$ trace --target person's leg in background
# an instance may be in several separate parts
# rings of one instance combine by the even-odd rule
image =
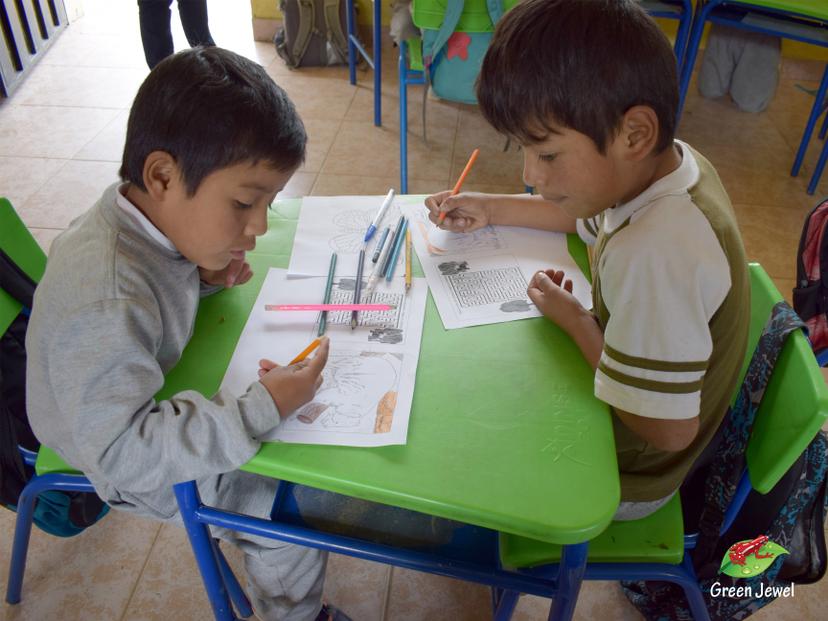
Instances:
[[[150,69],[152,69],[162,60],[173,53],[174,49],[170,23],[171,15],[170,6],[173,0],[138,0],[140,29],[145,58]]]
[[[199,46],[215,46],[209,30],[207,4],[206,0],[178,0],[178,6],[179,14],[184,32],[191,47]]]

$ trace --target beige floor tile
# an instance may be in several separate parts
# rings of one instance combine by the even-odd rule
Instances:
[[[21,218],[27,226],[46,228],[66,228],[72,220],[86,211],[98,200],[106,187],[117,181],[119,164],[112,162],[81,161],[71,160],[39,190],[17,209]]]
[[[489,588],[481,585],[395,567],[392,572],[391,585],[385,619],[398,621],[478,621],[491,617],[491,597]]]
[[[54,240],[64,229],[34,228],[29,227],[29,230],[44,252],[48,255],[50,250],[51,245]]]
[[[759,262],[773,278],[794,278],[796,267],[796,251],[804,215],[804,209],[790,209],[761,205],[735,203],[734,206],[742,235],[748,260]]]
[[[8,107],[4,107],[0,116],[0,155],[5,156],[43,157],[50,158],[70,158],[97,135],[100,131],[118,115],[118,111],[114,109],[65,107],[55,106],[29,106],[16,105]]]
[[[767,109],[767,113],[788,143],[791,148],[797,150],[814,102],[814,93],[818,86],[818,82],[782,79],[779,84],[776,96]],[[815,130],[819,130],[819,124]]]
[[[303,120],[308,137],[305,163],[299,168],[300,172],[315,173],[320,171],[341,126],[341,121],[337,120],[308,119],[303,116]]]
[[[58,618],[62,621],[117,620],[122,616],[160,527],[159,523],[111,510],[101,521],[77,536],[69,538],[53,537],[34,528],[28,555],[21,602],[13,607],[3,602],[0,608],[0,618],[9,621],[41,621]],[[0,530],[3,534],[2,552],[0,566],[0,584],[6,585],[8,567],[7,563],[15,514],[3,509],[0,513]]]
[[[506,138],[491,128],[476,108],[466,107],[460,111],[460,115],[450,177],[453,184],[464,168],[474,148],[480,148],[480,155],[466,179],[467,184],[505,185],[522,187],[523,153],[513,141],[505,152]]]
[[[329,558],[324,589],[324,599],[347,614],[355,621],[383,621],[383,616],[391,573],[391,566],[335,554],[331,554]]]
[[[428,137],[435,133],[454,129],[457,124],[460,108],[458,104],[429,98],[426,102],[426,122],[428,130]],[[374,102],[372,86],[366,83],[359,85],[350,107],[344,120],[374,123]],[[407,98],[408,112],[408,128],[411,140],[422,134],[422,112],[423,106],[422,87],[409,89]],[[383,94],[381,98],[382,112],[382,127],[398,129],[400,126],[399,93],[394,91],[393,95]]]
[[[146,64],[141,44],[136,13],[133,24],[124,27],[135,30],[131,36],[125,32],[118,34],[83,33],[72,25],[60,35],[42,61],[44,65],[52,65],[64,67],[85,67],[128,68],[146,70]]]
[[[395,176],[400,175],[398,134],[390,128],[374,127],[372,123],[344,121],[340,130],[336,137],[322,169],[323,173],[359,175],[376,175],[378,171]],[[410,178],[445,181],[453,147],[454,131],[434,136],[428,146],[417,140],[410,141],[408,151],[408,173]]]
[[[785,301],[792,305],[792,291],[796,284],[796,278],[773,278],[774,285],[784,297]]]
[[[187,537],[183,528],[167,524],[162,526],[155,544],[149,554],[142,574],[123,616],[123,621],[183,621],[212,618],[211,608]],[[244,582],[240,553],[230,546],[222,545],[222,549],[243,586]]]
[[[372,176],[328,174],[322,172],[317,179],[311,194],[317,196],[356,195],[385,195],[389,188],[399,189],[400,178],[391,176],[376,177]],[[408,194],[428,194],[433,193],[446,186],[436,181],[408,179]]]
[[[574,615],[574,621],[638,621],[643,618],[638,612],[625,598],[617,582],[601,581],[590,581],[583,584],[576,607]],[[542,621],[548,618],[551,600],[533,596],[521,596],[512,619],[514,621]]]
[[[80,160],[90,160],[118,162],[122,161],[129,114],[129,110],[122,110],[110,123],[79,151],[74,155],[73,159]]]
[[[95,108],[113,108],[124,109],[130,106],[139,86],[148,73],[148,68],[69,67],[44,64],[39,70],[28,77],[24,83],[14,95],[15,102],[22,105],[52,106],[56,105]]]
[[[296,172],[282,191],[278,194],[277,198],[281,199],[296,198],[302,197],[310,194],[313,186],[317,178],[317,173],[313,172]]]
[[[276,83],[284,88],[296,106],[303,119],[344,119],[357,88],[348,83],[346,68],[336,67],[333,68],[309,68],[285,74],[280,72],[271,75]],[[275,60],[268,68],[273,67]]]
[[[68,162],[67,160],[55,159],[20,157],[0,157],[0,195],[8,198],[14,207],[18,209]]]

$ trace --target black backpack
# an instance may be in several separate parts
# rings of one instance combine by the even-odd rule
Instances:
[[[25,402],[26,362],[25,337],[35,284],[11,259],[6,253],[0,250],[0,289],[22,304],[24,308],[0,337],[0,504],[14,511],[19,497],[26,484],[34,475],[33,469],[24,463],[18,445],[35,452],[41,447],[28,422]],[[71,536],[77,534],[105,515],[109,508],[98,496],[92,493],[50,490],[39,494],[34,513],[34,523],[44,531],[57,536]]]
[[[825,231],[828,226],[828,200],[824,200],[811,211],[805,220],[797,254],[797,280],[792,299],[794,309],[805,322],[809,332],[809,337],[813,348],[821,364],[825,364],[823,352],[828,352],[828,236]]]

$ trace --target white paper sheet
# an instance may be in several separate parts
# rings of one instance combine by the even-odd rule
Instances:
[[[515,227],[488,226],[467,234],[458,234],[439,229],[428,219],[426,207],[420,203],[402,205],[403,212],[409,220],[413,243],[445,328],[450,329],[504,322],[541,315],[525,293],[532,274],[543,269],[564,270],[573,283],[573,294],[586,308],[591,308],[590,286],[569,254],[565,234]]]
[[[323,383],[312,402],[299,409],[263,439],[294,443],[369,446],[405,444],[422,332],[427,288],[423,278],[414,278],[409,293],[405,295],[403,278],[395,278],[390,284],[383,280],[363,303],[387,303],[397,306],[393,311],[358,313],[358,329],[350,330],[350,312],[329,313],[326,335],[331,339],[329,360],[323,373]],[[302,311],[264,311],[265,304],[296,304],[322,301],[327,278],[288,279],[286,270],[270,268],[237,345],[222,383],[222,388],[240,396],[257,377],[258,361],[265,357],[281,364],[287,364],[317,336],[318,313]],[[354,277],[335,278],[331,303],[352,302]]]
[[[338,254],[338,273],[345,269],[350,270],[354,275],[359,252],[363,245],[365,233],[385,198],[384,196],[373,196],[307,197],[303,199],[288,271],[289,278],[327,275],[331,251]],[[395,198],[366,248],[366,271],[371,269],[370,259],[385,227],[391,227],[391,235],[397,225],[400,215],[399,201]],[[400,273],[400,265],[404,258],[404,253],[400,252],[395,275]]]

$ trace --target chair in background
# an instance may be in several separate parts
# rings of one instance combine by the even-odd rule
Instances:
[[[346,0],[346,9],[348,49],[349,80],[351,85],[356,85],[356,75],[357,51],[374,72],[374,126],[381,126],[381,4],[381,0],[370,0],[373,5],[373,20],[372,27],[373,47],[372,54],[368,53],[358,38],[356,30],[354,0]]]
[[[814,129],[819,118],[828,108],[828,65],[827,65],[820,84],[817,90],[815,98],[791,172],[791,176],[797,176],[802,164]],[[825,142],[822,149],[807,189],[808,194],[812,195],[815,191],[828,159],[828,142]],[[819,135],[820,140],[824,140],[828,129],[828,114],[826,114]],[[828,27],[826,33],[826,41],[828,41]]]
[[[404,194],[408,192],[408,173],[407,154],[408,132],[408,111],[407,92],[409,86],[426,85],[421,38],[413,38],[401,43],[398,62],[400,133],[400,191]],[[678,70],[681,71],[687,47],[687,43],[693,17],[693,9],[691,0],[638,0],[642,7],[653,17],[677,20],[679,25],[674,46]],[[514,3],[506,1],[503,6],[508,10]],[[415,24],[421,28],[428,25],[421,23]],[[415,10],[415,21],[419,15]],[[428,24],[430,28],[436,24]]]
[[[765,495],[775,486],[805,450],[828,418],[828,389],[803,331],[796,331],[790,335],[779,357],[757,414],[746,452],[747,466],[727,512],[720,534],[726,533],[737,517],[751,489]],[[683,588],[695,621],[710,619],[687,551],[695,546],[696,534],[684,534],[680,500],[677,494],[668,504],[651,516],[630,522],[614,522],[600,535],[589,544],[589,556],[584,575],[584,580],[665,580],[679,583]],[[504,566],[530,568],[533,575],[544,576],[556,573],[561,558],[560,547],[519,537],[500,534],[500,558]],[[748,351],[753,352],[773,307],[782,297],[759,264],[750,264],[751,312]],[[506,592],[502,597],[514,608],[518,594]],[[750,356],[746,356],[742,372],[744,376]]]
[[[700,0],[687,45],[685,61],[680,76],[680,111],[685,102],[700,44],[706,24],[713,23],[749,31],[767,34],[823,47],[828,47],[828,3],[823,0]],[[825,94],[828,89],[828,70],[826,70],[797,153],[791,174],[797,176],[813,130],[826,102]],[[808,188],[808,193],[813,194],[828,155],[828,151],[824,150]],[[821,135],[825,133],[824,126]]]
[[[87,477],[67,464],[51,449],[41,446],[37,453],[19,446],[22,459],[26,465],[34,469],[35,474],[26,484],[19,497],[16,508],[16,517],[5,602],[11,604],[20,603],[28,549],[38,497],[41,493],[53,490],[95,493],[95,489]],[[46,266],[46,257],[7,199],[0,199],[0,249],[27,275],[35,282],[40,282]],[[242,616],[250,616],[252,610],[248,601],[217,545],[213,542],[217,561],[224,576],[226,587]],[[21,311],[28,312],[21,304],[0,287],[0,334],[4,333]]]

